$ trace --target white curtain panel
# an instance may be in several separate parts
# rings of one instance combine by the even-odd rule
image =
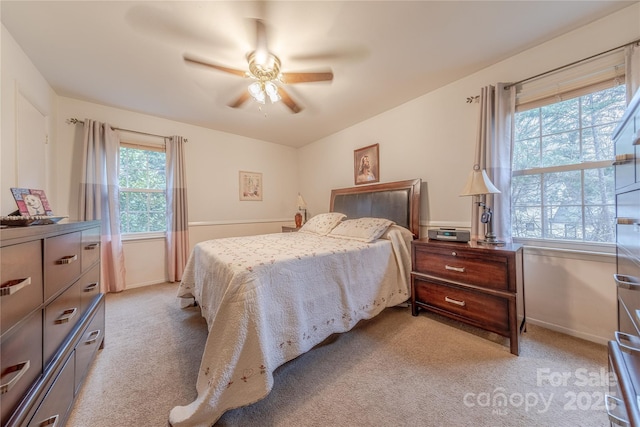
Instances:
[[[187,188],[185,162],[185,146],[186,142],[182,136],[174,136],[169,138],[166,150],[167,162],[166,176],[167,192],[167,225],[166,248],[168,281],[173,282],[180,281],[189,256],[188,215]]]
[[[125,289],[125,267],[120,230],[120,220],[118,174],[118,165],[120,142],[118,134],[108,124],[86,119],[84,119],[84,148],[83,165],[80,192],[79,212],[81,220],[101,220],[101,274],[100,287],[102,292],[119,292]]]

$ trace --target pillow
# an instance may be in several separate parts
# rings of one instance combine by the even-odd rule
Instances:
[[[372,242],[382,236],[389,227],[395,223],[390,220],[382,218],[366,218],[361,218],[344,221],[335,227],[328,235],[332,237],[346,238],[366,242]]]
[[[414,237],[412,232],[406,228],[398,225],[391,225],[379,238],[382,239],[390,240],[394,234],[399,236],[405,240],[412,241]]]
[[[338,212],[332,212],[330,213],[326,213],[315,215],[304,224],[299,231],[321,235],[326,235],[341,221],[346,217],[346,215]]]

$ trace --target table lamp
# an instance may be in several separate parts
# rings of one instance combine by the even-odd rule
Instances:
[[[489,194],[497,194],[502,193],[494,185],[488,177],[485,170],[480,170],[480,166],[476,164],[469,175],[467,182],[460,195],[461,196],[477,196]],[[483,201],[477,201],[478,207],[482,207],[481,222],[485,224],[485,240],[478,240],[479,244],[499,245],[506,243],[497,239],[493,229],[493,212]]]

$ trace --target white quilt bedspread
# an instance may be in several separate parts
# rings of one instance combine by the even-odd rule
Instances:
[[[228,410],[253,403],[265,397],[273,387],[273,371],[282,364],[308,351],[332,334],[350,330],[360,320],[374,317],[385,308],[406,301],[410,295],[410,232],[404,230],[388,230],[384,239],[369,243],[302,233],[283,233],[211,240],[197,244],[189,259],[178,293],[180,297],[194,296],[207,322],[209,331],[196,385],[198,398],[187,406],[176,406],[170,411],[169,421],[173,427],[211,426]]]

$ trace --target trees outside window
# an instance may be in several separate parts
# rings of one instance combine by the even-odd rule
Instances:
[[[613,132],[625,110],[625,85],[619,85],[609,89],[600,90],[577,97],[518,112],[515,116],[515,127],[512,167],[512,234],[514,238],[550,239],[586,242],[615,243],[615,197],[613,161],[614,157]]]
[[[166,156],[164,151],[136,146],[122,145],[120,149],[119,178],[121,232],[124,234],[133,233],[166,232]]]

